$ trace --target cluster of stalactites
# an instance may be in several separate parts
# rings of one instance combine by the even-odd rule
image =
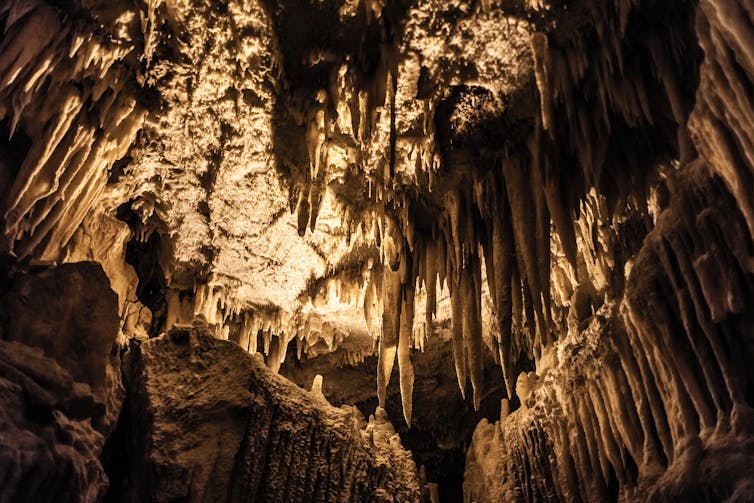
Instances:
[[[447,192],[443,198],[442,217],[432,231],[403,233],[413,227],[402,220],[413,221],[414,214],[399,212],[380,226],[381,263],[370,271],[364,298],[364,311],[368,327],[380,322],[378,378],[378,396],[383,406],[396,355],[399,363],[401,393],[405,418],[410,422],[413,375],[409,348],[421,346],[421,333],[414,329],[416,291],[422,291],[425,301],[424,333],[431,333],[432,321],[437,308],[437,287],[447,286],[451,297],[452,347],[459,386],[465,396],[467,381],[471,381],[474,405],[478,407],[482,398],[484,344],[482,314],[482,293],[485,281],[493,304],[494,322],[492,344],[496,360],[500,361],[508,392],[512,396],[515,379],[513,363],[521,353],[536,357],[553,339],[550,303],[551,226],[555,221],[558,240],[574,270],[576,259],[576,234],[572,217],[563,206],[556,188],[543,180],[537,147],[538,134],[533,133],[530,155],[505,157],[486,173]]]
[[[164,331],[178,325],[188,325],[198,321],[202,323],[219,338],[235,342],[248,352],[263,354],[270,369],[277,372],[286,358],[290,343],[295,340],[298,360],[305,355],[310,357],[335,351],[349,335],[344,330],[312,311],[290,313],[278,307],[266,306],[251,306],[236,299],[226,285],[218,283],[198,284],[193,291],[169,290],[166,296],[167,310]],[[325,295],[332,294],[340,304],[358,304],[362,298],[362,288],[355,289],[352,284],[330,279],[325,284]],[[343,354],[344,363],[355,364],[362,362],[370,349],[357,347]],[[315,297],[312,307],[316,312],[316,305],[324,301]]]
[[[225,286],[218,284],[198,284],[192,292],[171,290],[166,294],[167,306],[165,325],[165,332],[174,326],[202,322],[220,339],[233,340],[250,353],[263,352],[271,369],[277,371],[285,358],[288,345],[291,339],[285,334],[297,334],[293,320],[279,309],[265,308],[252,308],[234,300],[228,293]]]
[[[414,329],[415,291],[421,287],[426,293],[426,319],[421,325],[425,334],[430,332],[437,303],[437,285],[447,285],[451,293],[453,351],[459,385],[464,396],[467,378],[471,380],[476,408],[481,401],[483,381],[482,302],[482,268],[484,264],[498,324],[495,352],[501,363],[509,391],[513,385],[513,352],[537,353],[551,338],[549,306],[550,219],[552,215],[569,259],[575,262],[576,247],[572,220],[560,200],[556,185],[545,182],[539,160],[539,134],[531,139],[531,156],[507,157],[486,174],[443,196],[442,220],[428,235],[417,232],[413,205],[407,192],[395,193],[389,187],[389,173],[384,173],[384,182],[373,189],[376,209],[361,217],[359,225],[344,224],[351,241],[373,242],[379,246],[381,260],[365,280],[364,307],[365,320],[372,333],[379,333],[378,396],[384,407],[389,379],[397,356],[399,365],[401,393],[405,419],[410,423],[413,382],[410,347],[422,347],[423,337]],[[302,214],[299,200],[299,229],[302,233],[312,221]],[[514,341],[514,327],[526,330],[526,337]],[[356,219],[344,203],[344,220]],[[318,145],[311,154],[317,159],[325,155]]]
[[[316,92],[312,105],[302,112],[291,109],[297,121],[305,125],[306,162],[291,165],[290,210],[297,215],[299,234],[303,236],[308,228],[314,230],[321,205],[329,185],[343,183],[346,176],[355,171],[366,178],[366,198],[376,206],[408,207],[403,188],[425,186],[430,190],[441,163],[434,135],[434,105],[430,98],[419,100],[421,108],[411,120],[418,123],[419,134],[415,131],[401,131],[402,112],[398,103],[410,99],[416,101],[419,71],[410,72],[405,66],[412,61],[399,61],[394,49],[383,45],[373,80],[358,89],[353,69],[345,63],[332,72],[331,85]],[[343,223],[347,231],[360,227],[363,231],[372,230],[383,217],[379,212],[353,214],[348,205],[344,205]],[[409,77],[401,79],[400,71]]]
[[[683,96],[685,83],[678,70],[685,67],[695,48],[686,38],[684,23],[689,23],[687,13],[679,14],[679,22],[666,26],[662,13],[646,20],[646,25],[632,22],[631,14],[639,2],[621,0],[613,2],[597,2],[589,9],[589,24],[593,28],[574,32],[565,42],[552,42],[552,33],[534,32],[531,43],[535,61],[535,78],[540,98],[540,110],[542,125],[551,138],[576,153],[587,187],[599,185],[605,166],[606,148],[617,123],[621,121],[630,128],[656,125],[661,121],[669,119],[677,123],[679,158],[682,162],[691,161],[693,150],[686,128],[686,120],[691,109]],[[566,9],[559,15],[569,16]],[[558,1],[558,9],[565,9]],[[593,37],[601,40],[596,45]],[[665,117],[667,108],[671,117]]]
[[[502,489],[503,500],[542,501],[547,494],[557,495],[556,500],[641,500],[676,501],[683,494],[720,494],[749,477],[747,471],[732,469],[719,462],[733,455],[746,456],[752,447],[741,440],[749,437],[751,406],[745,392],[751,385],[745,369],[751,333],[748,329],[752,311],[746,291],[751,280],[751,241],[744,215],[722,180],[710,174],[708,166],[698,160],[674,174],[672,201],[633,258],[622,301],[609,300],[547,351],[552,364],[519,378],[515,389],[522,407],[508,417],[503,403],[500,423],[480,423],[468,452],[466,478],[469,491]],[[697,486],[688,483],[699,469],[710,475]],[[672,497],[650,497],[652,490]],[[620,496],[610,494],[611,489],[620,490]],[[490,501],[480,494],[478,501]]]
[[[576,241],[573,216],[564,205],[558,186],[545,172],[547,159],[542,152],[541,129],[537,126],[529,139],[527,152],[504,156],[492,162],[484,173],[469,172],[463,181],[438,197],[442,202],[441,217],[431,230],[415,228],[416,216],[410,192],[392,193],[387,172],[380,190],[375,190],[375,205],[358,225],[344,225],[350,239],[378,245],[380,261],[364,279],[364,316],[371,333],[379,333],[378,396],[384,407],[390,376],[397,356],[399,366],[401,394],[406,421],[410,423],[413,382],[410,347],[422,347],[423,337],[415,328],[414,315],[417,288],[426,294],[425,320],[420,325],[424,334],[430,333],[437,304],[437,285],[446,285],[450,292],[452,313],[452,344],[459,386],[465,396],[466,381],[471,380],[476,408],[480,405],[483,383],[482,289],[485,278],[492,298],[496,323],[493,340],[495,359],[500,361],[508,391],[512,394],[515,377],[513,363],[521,352],[536,358],[543,347],[553,340],[550,306],[551,229],[553,225],[565,254],[574,269],[576,260]],[[356,219],[344,202],[344,218]],[[325,154],[320,150],[314,150],[315,159]]]
[[[4,223],[3,233],[18,257],[34,256],[46,260],[54,260],[72,235],[106,184],[110,166],[124,155],[142,124],[145,113],[129,90],[130,71],[121,61],[133,48],[130,41],[107,39],[92,32],[91,27],[81,26],[67,19],[54,8],[41,1],[9,0],[0,5],[0,25],[3,29],[0,41],[0,117],[9,128],[1,133],[11,138],[21,129],[32,142],[20,165],[9,168],[18,172],[5,190],[0,208]]]
[[[592,229],[578,229],[569,194],[585,193],[599,184],[606,161],[602,148],[617,116],[629,127],[652,125],[662,118],[653,105],[666,102],[678,127],[681,157],[688,156],[685,129],[686,105],[681,101],[681,88],[671,62],[683,61],[683,39],[674,35],[667,45],[654,34],[631,53],[651,55],[653,75],[662,82],[662,93],[649,93],[651,83],[632,66],[636,62],[624,60],[631,2],[617,2],[594,12],[594,27],[608,38],[594,50],[600,53],[589,61],[586,38],[576,37],[568,47],[552,47],[546,33],[535,33],[532,39],[536,82],[541,100],[540,113],[523,153],[501,154],[484,170],[470,170],[449,188],[431,182],[444,172],[434,148],[433,110],[426,108],[424,136],[433,140],[419,150],[415,181],[418,188],[432,190],[432,199],[440,202],[440,219],[429,229],[415,229],[415,194],[405,183],[405,161],[414,159],[401,150],[400,77],[401,66],[392,52],[384,49],[374,85],[357,92],[346,71],[338,74],[333,90],[321,93],[307,136],[311,170],[301,192],[326,190],[332,178],[321,173],[333,168],[334,145],[344,134],[354,140],[341,146],[350,167],[356,165],[369,181],[369,208],[353,215],[348,201],[343,202],[346,233],[351,237],[353,228],[380,247],[381,269],[374,269],[363,307],[368,327],[379,325],[378,395],[383,406],[396,355],[399,362],[404,416],[410,421],[413,378],[409,348],[414,345],[414,297],[418,287],[426,290],[426,326],[429,333],[436,304],[437,283],[447,285],[451,295],[453,353],[461,393],[470,379],[476,407],[481,401],[483,348],[481,291],[486,280],[492,302],[495,321],[493,351],[501,364],[508,394],[512,397],[515,380],[514,363],[522,353],[534,359],[555,339],[551,308],[551,247],[555,241],[574,275],[577,270],[577,233],[587,240]],[[582,187],[560,187],[559,151],[554,151],[553,138],[563,138],[577,156],[583,174]],[[299,202],[299,222],[313,223],[308,205]],[[596,107],[581,107],[581,94],[595,93]],[[569,131],[559,130],[554,117],[562,111]],[[339,111],[333,121],[326,118],[327,109]],[[544,2],[529,2],[530,9],[541,10]],[[323,106],[330,99],[337,105]]]

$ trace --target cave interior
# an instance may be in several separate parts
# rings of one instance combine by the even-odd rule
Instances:
[[[750,0],[40,0],[1,0],[0,22],[0,502],[636,502],[754,502],[754,102],[754,3]]]

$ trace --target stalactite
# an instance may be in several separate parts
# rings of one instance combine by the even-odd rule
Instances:
[[[380,406],[384,408],[387,394],[387,390],[396,356],[400,333],[400,322],[402,302],[402,293],[401,276],[398,271],[393,272],[390,267],[383,267],[384,273],[382,284],[383,311],[382,316],[382,331],[379,342],[377,389]]]
[[[721,230],[745,227],[744,217],[720,180],[709,174],[707,167],[697,162],[674,174],[671,207],[665,211],[635,257],[627,281],[624,300],[607,302],[579,326],[571,327],[563,340],[559,339],[546,357],[557,361],[538,370],[539,376],[520,376],[516,390],[523,406],[500,421],[500,437],[484,439],[484,428],[480,424],[467,461],[467,476],[475,479],[491,468],[470,453],[499,448],[505,466],[487,474],[489,494],[505,494],[509,500],[519,491],[528,499],[541,500],[544,494],[560,494],[559,499],[621,498],[671,500],[670,495],[730,491],[729,476],[713,468],[730,454],[725,440],[708,432],[734,436],[747,428],[737,422],[735,410],[749,410],[750,406],[742,393],[743,380],[733,381],[726,377],[745,374],[726,356],[744,349],[721,350],[720,344],[745,344],[745,335],[720,316],[713,322],[711,312],[742,312],[742,305],[719,306],[738,288],[735,280],[714,282],[717,295],[703,296],[706,274],[692,264],[713,263],[738,263],[741,257],[752,253],[734,245],[742,234]],[[693,473],[698,462],[715,474],[697,486],[671,477],[657,478],[653,473]],[[521,478],[499,477],[500,471],[515,471],[519,462],[526,469]],[[548,421],[538,423],[541,413]],[[734,477],[746,477],[736,470]]]
[[[462,279],[452,275],[449,280],[451,301],[452,343],[452,350],[456,373],[461,394],[465,397],[465,391],[467,376],[467,363],[465,354],[464,339],[464,299],[463,290],[461,284]]]
[[[232,207],[224,195],[259,173],[239,172],[219,183],[230,165],[250,165],[288,183],[283,205],[297,214],[276,216],[272,225],[294,230],[316,258],[313,274],[295,314],[251,302],[233,304],[232,278],[213,276],[217,265],[236,261],[235,252],[220,256],[213,241],[196,256],[182,255],[176,267],[196,267],[211,277],[195,290],[193,311],[188,313],[174,284],[167,295],[166,329],[201,317],[218,338],[231,338],[252,354],[261,348],[271,369],[278,370],[294,337],[299,355],[335,351],[349,331],[321,314],[334,305],[362,309],[367,331],[378,340],[377,393],[382,408],[397,356],[404,418],[411,425],[414,376],[410,347],[423,347],[422,323],[414,318],[415,300],[426,291],[424,331],[431,334],[444,284],[450,292],[451,350],[462,396],[470,379],[477,410],[483,394],[482,256],[499,339],[494,341],[508,397],[518,393],[521,409],[479,430],[504,446],[506,495],[527,500],[609,498],[614,477],[623,491],[646,472],[659,473],[679,460],[678,445],[703,431],[724,431],[726,418],[743,410],[749,393],[737,376],[746,372],[732,351],[741,330],[729,318],[746,316],[749,280],[738,277],[752,271],[749,243],[730,236],[754,234],[751,81],[749,7],[739,0],[700,0],[697,32],[705,57],[697,103],[685,135],[689,111],[697,61],[688,33],[694,2],[684,2],[680,20],[663,30],[665,8],[645,2],[588,2],[570,11],[563,2],[526,1],[512,16],[486,1],[479,10],[432,11],[448,39],[469,38],[486,50],[461,72],[452,60],[430,61],[436,51],[426,25],[419,45],[409,32],[424,7],[407,6],[406,22],[391,24],[397,14],[380,2],[368,2],[362,40],[346,58],[312,49],[305,72],[317,81],[306,83],[297,58],[277,47],[282,11],[256,19],[265,35],[237,48],[215,33],[211,42],[233,47],[231,59],[214,58],[195,73],[169,60],[172,52],[193,57],[177,30],[170,42],[155,40],[183,24],[178,16],[160,20],[159,0],[148,2],[122,33],[142,32],[138,41],[40,3],[11,0],[0,7],[4,33],[0,47],[0,117],[12,133],[22,130],[32,143],[2,200],[3,231],[16,257],[55,259],[100,196],[130,198],[149,184],[195,196],[168,175],[206,149],[227,160],[195,170],[205,200],[183,203],[199,207],[197,248],[225,233],[234,237],[253,235],[244,225],[212,222],[218,206]],[[124,187],[108,187],[111,166],[126,155],[146,117],[154,124],[146,143],[171,147],[156,131],[203,99],[213,103],[197,122],[223,113],[215,111],[232,101],[230,116],[276,132],[239,158],[232,153],[247,148],[229,141],[203,142],[227,127],[203,130],[188,120],[175,158],[161,159],[167,168],[151,171],[153,160],[145,152]],[[667,178],[672,209],[659,208],[654,231],[642,190]],[[197,100],[160,94],[163,121],[144,110],[162,81],[180,74],[177,93],[198,94]],[[697,148],[709,170],[723,178],[744,216],[721,230],[718,216],[735,213],[719,183],[691,160]],[[351,279],[319,245],[341,238],[355,257]],[[507,25],[506,37],[479,44],[476,31],[494,37],[488,24],[458,24],[454,17]],[[157,219],[180,251],[183,214]],[[249,67],[260,46],[269,48],[270,68]],[[512,74],[522,66],[517,84],[498,77],[498,63]],[[391,35],[374,42],[372,28],[387,28]],[[228,96],[207,96],[222,79]],[[506,127],[502,140],[492,135],[490,123]],[[227,136],[253,137],[229,124]],[[352,350],[343,360],[362,361],[365,354]],[[240,67],[238,73],[217,71],[218,64]],[[645,230],[627,232],[636,221],[647,222]],[[708,184],[684,180],[689,171]],[[651,288],[639,282],[639,274],[654,281]],[[359,9],[351,2],[338,16]],[[290,125],[277,114],[293,116]]]
[[[425,264],[425,271],[424,281],[426,292],[426,328],[428,332],[431,332],[433,325],[433,315],[435,314],[437,302],[437,288],[438,274],[437,270],[441,255],[438,252],[438,245],[434,242],[428,242],[426,246],[424,258]]]
[[[123,59],[131,50],[133,41],[114,41],[105,36],[89,34],[88,27],[65,18],[54,8],[44,4],[11,1],[1,15],[5,22],[5,32],[0,49],[0,100],[13,106],[0,108],[0,118],[9,118],[11,137],[20,125],[33,142],[18,169],[2,203],[5,236],[13,243],[17,255],[24,257],[34,254],[47,260],[56,259],[106,185],[108,167],[125,155],[145,117],[145,111],[134,99],[134,84],[130,80]],[[81,85],[87,79],[96,80],[96,86]]]
[[[544,194],[550,215],[566,255],[574,270],[577,266],[577,249],[576,240],[572,218],[567,212],[561,199],[560,188],[553,179],[549,179],[545,174],[543,184]],[[545,163],[549,163],[549,158],[545,157]]]
[[[530,304],[536,315],[536,325],[537,337],[541,340],[545,329],[543,309],[541,301],[542,292],[537,265],[539,264],[535,233],[530,231],[536,228],[536,213],[533,201],[532,190],[526,181],[527,177],[522,164],[509,159],[503,161],[503,173],[505,177],[506,190],[512,214],[512,221],[517,253],[521,263],[525,279],[529,289],[533,304],[525,303],[523,307],[527,308]],[[534,319],[529,318],[530,327],[534,328]]]
[[[413,335],[414,313],[414,287],[411,269],[407,267],[409,270],[404,273],[404,282],[402,287],[401,302],[399,325],[399,337],[397,351],[398,362],[399,366],[401,398],[404,416],[407,424],[411,426],[412,408],[412,400],[414,381],[414,372],[410,355],[411,340]]]
[[[496,304],[495,308],[500,334],[499,350],[500,354],[500,362],[508,396],[513,396],[514,381],[512,362],[512,341],[513,299],[511,289],[511,284],[513,277],[513,236],[510,219],[510,213],[505,196],[501,195],[501,199],[496,199],[494,205],[496,218],[492,221],[492,260],[494,264],[494,276],[490,282],[495,293]]]
[[[474,407],[478,410],[480,404],[483,385],[483,350],[481,319],[481,275],[479,258],[472,252],[467,266],[461,273],[459,293],[462,297],[463,313],[463,343],[464,353],[463,358],[467,361],[465,366],[468,371],[472,386]]]
[[[537,280],[541,290],[532,292],[537,303],[541,302],[542,319],[538,328],[544,344],[550,344],[554,336],[551,329],[552,324],[550,316],[550,272],[551,268],[550,261],[550,216],[545,198],[544,183],[542,178],[543,162],[542,143],[540,126],[537,124],[533,135],[529,138],[528,143],[531,159],[531,167],[529,173],[531,190],[533,197],[536,224],[534,231],[534,236],[536,241],[537,263],[535,270],[538,274]]]
[[[550,66],[547,36],[543,33],[534,33],[532,37],[532,47],[536,62],[535,67],[536,82],[539,92],[541,101],[540,106],[542,123],[542,127],[546,130],[550,130],[552,126],[552,94],[550,80]]]
[[[457,275],[462,268],[463,262],[463,243],[465,236],[461,226],[465,223],[466,217],[464,204],[459,193],[450,192],[447,196],[446,201],[446,207],[449,215],[450,231],[450,236],[449,249],[452,266],[451,270]]]

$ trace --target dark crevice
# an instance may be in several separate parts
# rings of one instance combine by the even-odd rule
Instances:
[[[144,242],[138,238],[142,231],[142,223],[138,215],[133,211],[130,202],[120,206],[117,211],[118,219],[128,224],[134,237],[126,245],[126,262],[132,266],[136,272],[138,279],[136,293],[138,300],[152,311],[152,321],[148,329],[148,334],[152,337],[156,336],[162,331],[167,314],[167,304],[166,299],[167,289],[167,281],[161,265],[162,241],[161,235],[157,231],[152,231]]]
[[[17,174],[28,152],[32,145],[32,140],[22,129],[17,128],[12,137],[9,133],[10,129],[10,125],[8,120],[4,120],[0,122],[0,202],[3,202],[6,193]]]
[[[132,459],[129,446],[129,440],[131,433],[131,424],[129,412],[131,406],[130,399],[126,396],[114,431],[106,440],[100,459],[104,470],[109,480],[109,485],[101,503],[119,503],[124,500],[123,495],[128,494],[130,469]]]

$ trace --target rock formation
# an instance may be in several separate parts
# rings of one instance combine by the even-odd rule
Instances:
[[[105,440],[113,432],[123,398],[116,338],[118,328],[117,301],[100,266],[88,261],[37,272],[25,272],[4,267],[0,312],[0,390],[0,474],[3,501],[98,501],[107,487],[108,480],[99,459]]]
[[[132,347],[126,357],[126,381],[129,391],[131,432],[128,489],[132,494],[123,501],[370,501],[381,502],[416,501],[420,495],[414,463],[380,408],[368,423],[355,408],[336,409],[314,391],[307,392],[271,372],[264,363],[232,343],[215,339],[205,328],[174,329],[166,335]]]
[[[752,331],[754,252],[754,7],[749,0],[473,0],[6,0],[0,7],[0,396],[0,501],[454,501],[747,501],[754,498]]]

